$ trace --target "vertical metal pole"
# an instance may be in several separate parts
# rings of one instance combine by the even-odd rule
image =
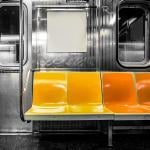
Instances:
[[[108,121],[108,147],[112,147],[113,146],[112,141],[112,121]]]
[[[20,43],[19,48],[20,52],[19,59],[20,63],[19,76],[19,91],[20,107],[20,117],[22,121],[25,121],[24,116],[23,101],[23,0],[20,0],[19,10],[19,14],[20,30]]]
[[[101,56],[100,52],[101,54],[100,49],[100,13],[101,1],[100,0],[96,0],[97,12],[97,19],[96,17],[97,23],[97,61],[98,71],[101,71],[101,63],[100,65],[101,61],[100,63],[100,56],[101,58],[100,54]]]

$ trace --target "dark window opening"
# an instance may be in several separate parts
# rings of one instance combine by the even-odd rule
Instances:
[[[123,66],[134,66],[143,65],[147,63],[147,57],[148,45],[146,41],[147,41],[149,35],[147,34],[148,32],[148,15],[149,15],[147,10],[141,7],[129,6],[130,5],[126,6],[120,7],[119,14],[119,25],[118,50],[118,54],[119,60]]]
[[[12,4],[9,4],[5,5],[1,4],[0,11],[0,66],[7,67],[11,67],[18,66],[19,60],[19,8],[18,4],[12,6]],[[24,43],[26,39],[25,32],[25,27],[24,29]],[[24,50],[24,60],[26,59],[25,56],[26,58],[25,53],[26,53]],[[25,17],[25,10],[24,12],[24,19]]]
[[[19,34],[19,7],[17,6],[10,7],[6,6],[3,6],[0,10],[0,34],[3,35],[10,35]]]

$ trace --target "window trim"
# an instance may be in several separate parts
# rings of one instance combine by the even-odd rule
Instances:
[[[24,34],[25,32],[24,37],[25,37],[24,40],[24,56],[25,56],[23,61],[23,65],[25,65],[27,63],[28,59],[28,10],[25,4],[23,4],[24,20]],[[0,63],[0,68],[4,69],[3,70],[7,69],[5,70],[10,69],[8,70],[15,69],[17,66],[17,70],[19,70],[19,64],[21,63],[13,63],[11,64],[10,62],[10,65],[4,65]],[[2,2],[0,5],[0,9],[3,7],[9,7],[18,6],[19,8],[19,3],[15,2],[11,2],[7,3],[9,2],[5,3],[7,2]],[[19,37],[19,34],[18,35]]]
[[[143,4],[139,3],[129,3],[126,2],[118,4],[117,11],[117,27],[116,25],[117,29],[117,49],[116,47],[117,51],[117,60],[119,64],[123,67],[130,68],[139,68],[148,67],[150,65],[149,62],[150,62],[149,58],[150,54],[149,49],[149,42],[150,38],[149,33],[150,32],[148,28],[150,24],[150,12],[148,8]],[[144,60],[140,62],[125,62],[120,60],[119,57],[119,13],[120,9],[122,9],[123,8],[138,8],[143,9],[146,15],[145,26],[145,47],[144,52],[145,52],[144,56]]]

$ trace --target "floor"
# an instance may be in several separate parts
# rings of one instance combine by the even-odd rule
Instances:
[[[92,134],[88,135],[82,134],[84,135],[43,135],[45,136],[37,135],[0,135],[0,150],[110,150],[107,146],[107,137],[106,135],[102,135]],[[148,133],[146,134],[137,134],[139,135],[133,134],[115,134],[113,137],[113,141],[114,145],[113,150],[150,150],[150,134]]]

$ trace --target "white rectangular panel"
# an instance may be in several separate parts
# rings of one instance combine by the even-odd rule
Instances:
[[[47,47],[47,52],[86,52],[87,50],[87,12],[81,11],[62,11],[58,10],[60,11],[51,11],[47,12],[47,32],[48,36]]]

